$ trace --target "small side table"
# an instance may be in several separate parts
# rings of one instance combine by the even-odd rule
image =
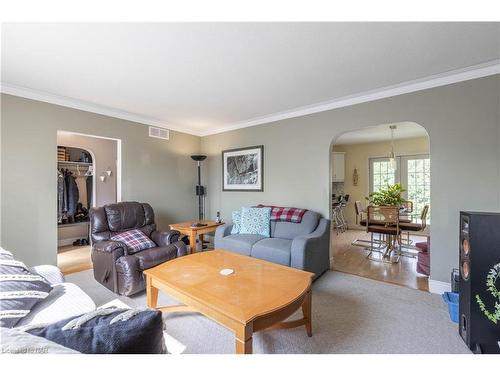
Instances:
[[[203,221],[196,220],[184,222],[170,225],[170,229],[179,231],[180,233],[189,237],[190,245],[190,254],[195,253],[196,251],[196,241],[199,235],[202,245],[203,243],[203,235],[209,233],[214,232],[218,226],[225,224],[223,223],[218,223],[212,220],[201,220]],[[199,222],[207,225],[199,227],[192,227],[191,224]]]

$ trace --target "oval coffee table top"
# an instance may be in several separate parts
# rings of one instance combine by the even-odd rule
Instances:
[[[283,308],[299,298],[309,290],[314,274],[304,271],[223,250],[213,250],[180,257],[144,271],[149,276],[169,288],[227,316],[232,319],[242,323],[246,323],[258,317]],[[233,269],[233,273],[226,275],[219,273],[224,269]]]

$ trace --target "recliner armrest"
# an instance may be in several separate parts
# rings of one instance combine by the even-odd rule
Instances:
[[[108,253],[112,253],[117,251],[122,253],[121,254],[116,254],[115,258],[117,258],[124,255],[128,255],[127,248],[127,247],[124,243],[117,241],[107,240],[109,241],[103,241],[95,242],[93,245],[93,250]]]
[[[151,238],[159,247],[166,246],[178,241],[181,233],[175,230],[168,230],[166,231],[153,231],[151,234]]]
[[[177,241],[171,244],[177,248],[177,257],[179,257],[187,255],[188,253],[186,244],[182,241]]]

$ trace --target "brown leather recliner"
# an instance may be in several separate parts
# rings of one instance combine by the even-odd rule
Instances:
[[[167,261],[187,254],[186,245],[179,238],[180,233],[176,231],[157,231],[152,207],[148,204],[135,202],[123,202],[90,209],[90,232],[92,244],[92,256],[94,275],[95,279],[109,289],[118,294],[129,296],[144,290],[145,282],[142,271]],[[110,240],[113,235],[133,229],[139,229],[158,246],[137,252],[132,252],[124,243]]]

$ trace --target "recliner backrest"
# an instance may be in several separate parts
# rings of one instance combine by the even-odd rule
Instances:
[[[113,235],[132,229],[140,229],[149,237],[156,228],[154,220],[154,212],[151,206],[147,203],[129,202],[120,202],[90,209],[90,229],[92,241],[96,241],[109,240]]]

